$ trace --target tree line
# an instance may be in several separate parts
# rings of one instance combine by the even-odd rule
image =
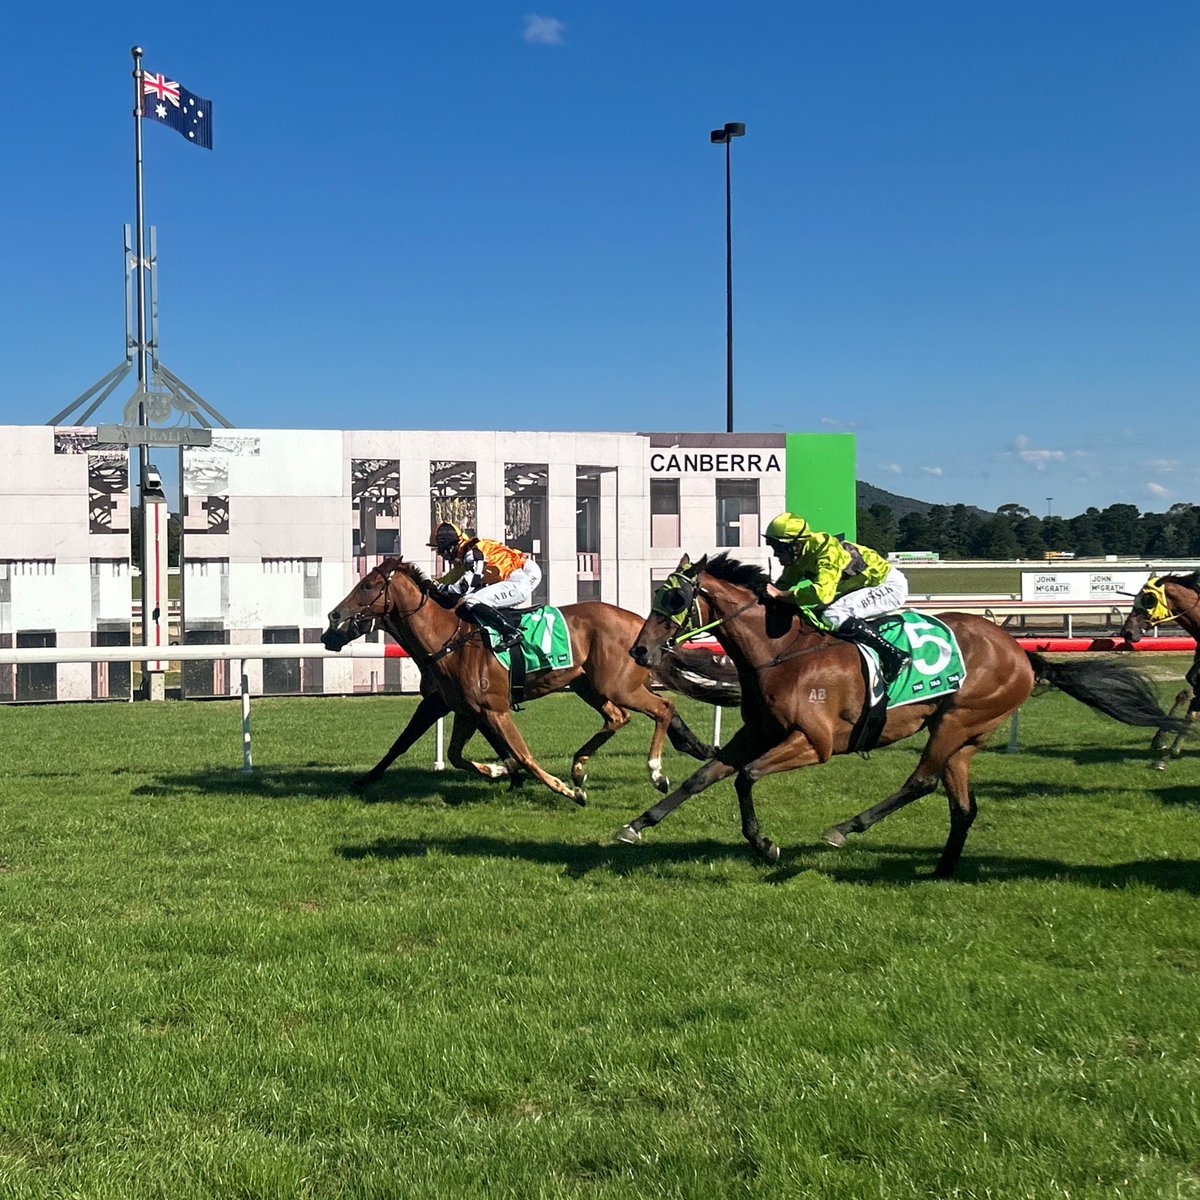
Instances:
[[[1077,517],[1037,516],[1019,504],[1004,504],[992,515],[964,505],[934,505],[925,513],[911,512],[899,517],[884,503],[877,503],[857,510],[857,540],[885,554],[894,551],[933,551],[943,559],[1044,560],[1050,551],[1088,557],[1110,554],[1151,559],[1200,557],[1200,507],[1187,503],[1175,504],[1165,513],[1143,513],[1133,504],[1114,504],[1102,509],[1091,507]]]

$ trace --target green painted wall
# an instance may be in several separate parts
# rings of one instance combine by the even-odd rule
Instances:
[[[854,434],[787,433],[786,438],[785,494],[789,511],[802,516],[815,528],[852,539],[856,536],[856,440]],[[764,527],[773,515],[763,513]]]

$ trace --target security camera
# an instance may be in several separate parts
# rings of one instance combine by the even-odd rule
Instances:
[[[151,464],[147,464],[145,472],[145,489],[150,492],[157,492],[161,493],[163,490],[163,484],[161,475],[157,468]]]

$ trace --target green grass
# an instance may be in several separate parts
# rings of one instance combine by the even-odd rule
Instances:
[[[1045,563],[1030,563],[1025,568],[1004,566],[970,568],[949,566],[936,569],[900,564],[909,583],[911,592],[917,595],[961,595],[970,594],[991,597],[1020,594],[1022,570],[1046,570]]]
[[[0,1196],[110,1198],[477,1197],[1167,1197],[1200,1196],[1200,942],[1200,747],[1162,773],[1149,771],[1145,739],[1052,692],[1025,707],[1019,755],[1004,753],[1005,737],[975,759],[980,812],[955,883],[928,881],[946,833],[945,799],[929,796],[836,852],[816,844],[819,830],[890,792],[914,765],[918,742],[761,782],[756,791],[764,831],[786,849],[777,869],[754,862],[742,841],[728,782],[692,800],[633,848],[608,845],[611,832],[654,800],[643,769],[649,724],[640,717],[593,760],[585,810],[530,784],[521,789],[431,770],[432,734],[362,803],[346,787],[388,744],[414,702],[393,698],[254,701],[254,773],[241,774],[239,706],[224,702],[0,709]],[[530,706],[518,719],[543,762],[561,775],[597,720],[580,702],[559,696]],[[686,707],[695,728],[708,730],[708,710]],[[681,779],[690,762],[671,754],[668,769]]]

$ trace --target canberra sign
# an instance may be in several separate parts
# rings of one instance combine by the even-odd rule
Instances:
[[[654,451],[649,457],[650,472],[657,474],[705,473],[743,473],[758,474],[783,471],[780,457],[775,453],[745,452]]]

